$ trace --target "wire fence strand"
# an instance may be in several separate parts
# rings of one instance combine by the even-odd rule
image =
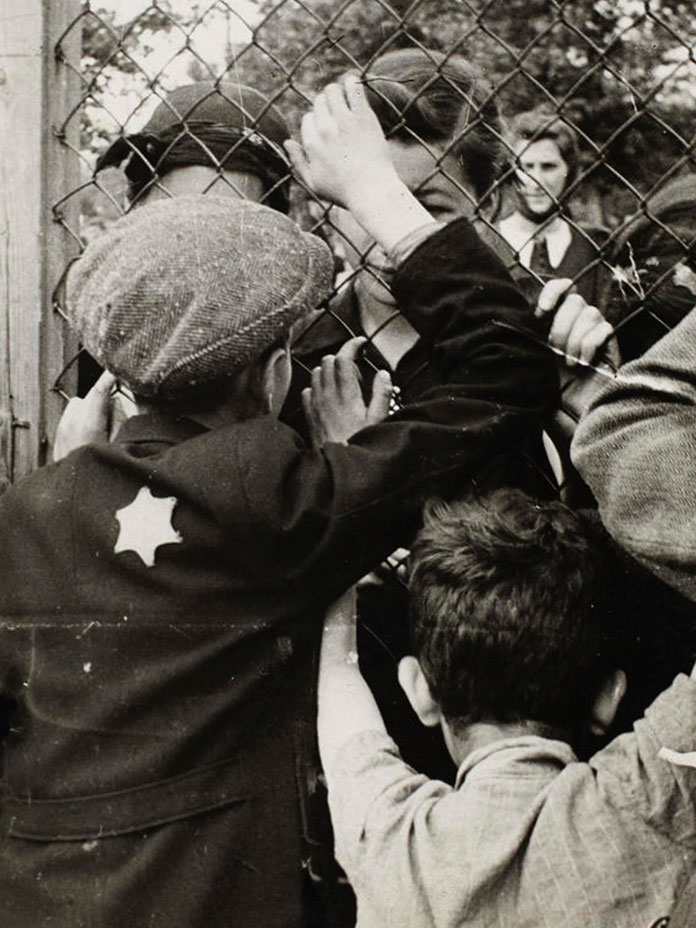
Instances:
[[[507,0],[251,0],[189,4],[166,0],[128,4],[128,20],[118,4],[85,3],[52,51],[61,66],[79,77],[80,90],[62,125],[54,126],[54,139],[79,165],[80,184],[52,205],[54,219],[81,248],[122,214],[152,195],[175,195],[169,186],[172,154],[183,145],[198,146],[197,164],[208,163],[213,172],[204,190],[220,194],[222,185],[236,186],[227,175],[234,156],[252,140],[264,147],[268,114],[278,109],[296,137],[301,117],[321,86],[349,70],[359,71],[390,137],[430,153],[430,165],[417,179],[413,190],[429,208],[443,196],[447,207],[470,213],[481,229],[499,240],[524,199],[521,169],[548,128],[560,121],[573,138],[579,161],[562,194],[550,193],[553,209],[500,252],[533,300],[543,282],[555,276],[569,277],[589,302],[597,303],[616,330],[624,360],[673,326],[696,301],[696,191],[695,174],[696,28],[687,3],[666,0]],[[324,313],[348,336],[356,332],[342,308],[367,280],[380,281],[370,248],[353,241],[333,209],[294,183],[290,195],[290,211],[305,227],[326,238],[336,255],[336,290]],[[209,81],[209,95],[224,99],[232,85],[244,84],[265,94],[266,107],[250,116],[245,132],[221,154],[190,113],[176,111],[168,97],[178,86]],[[583,258],[567,267],[548,254],[544,270],[534,260],[560,216]],[[379,64],[397,49],[420,50],[426,72],[407,79]],[[165,108],[176,127],[159,148],[141,135],[154,113]],[[541,108],[547,125],[521,142],[514,132],[518,114]],[[457,110],[447,139],[430,134],[427,121],[438,106]],[[124,147],[121,162],[95,172],[99,157],[120,138]],[[386,364],[377,344],[388,319],[370,333],[372,369]],[[289,188],[288,168],[262,193],[265,203]],[[147,175],[136,196],[122,169],[134,164]],[[68,364],[54,388],[67,398],[76,366]],[[81,56],[65,51],[79,32]],[[462,61],[468,70],[468,87],[456,75]],[[296,367],[306,370],[308,361],[297,352]]]

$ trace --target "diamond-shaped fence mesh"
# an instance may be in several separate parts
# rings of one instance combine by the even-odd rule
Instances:
[[[535,308],[544,284],[560,277],[605,314],[617,334],[589,364],[573,366],[563,382],[560,414],[532,439],[515,434],[509,470],[519,467],[542,494],[584,505],[590,494],[570,465],[568,432],[576,417],[573,402],[588,366],[602,372],[640,354],[696,305],[696,79],[694,0],[82,0],[7,0],[0,31],[0,120],[13,116],[21,131],[0,134],[0,227],[4,243],[0,253],[0,487],[47,461],[59,416],[69,398],[86,393],[100,368],[77,343],[67,324],[63,287],[70,262],[123,215],[157,199],[192,193],[250,197],[288,214],[327,241],[336,260],[333,294],[294,342],[291,393],[281,416],[301,432],[306,430],[300,394],[319,358],[358,334],[367,338],[359,358],[366,387],[372,372],[388,366],[392,373],[394,411],[433,385],[427,354],[391,297],[389,262],[345,212],[320,200],[292,176],[282,141],[300,136],[301,121],[319,90],[348,71],[357,72],[387,137],[399,173],[434,218],[445,221],[466,214],[504,262]],[[252,640],[223,629],[224,656],[202,628],[206,681],[190,683],[200,720],[189,744],[205,748],[198,771],[227,769],[225,746],[204,743],[223,715],[216,690],[223,679],[246,726],[237,733],[245,782],[271,756],[269,776],[293,780],[259,827],[279,810],[291,810],[278,833],[279,899],[299,841],[294,785],[310,796],[302,825],[307,881],[330,901],[335,877],[322,871],[324,835],[317,782],[304,755],[311,733],[312,678],[302,676],[303,694],[290,692],[309,658],[311,625],[285,605],[274,621],[255,622],[274,591],[251,608]],[[416,729],[397,693],[396,664],[408,644],[404,582],[410,552],[400,548],[359,583],[359,660],[395,740],[421,752],[430,774],[446,777],[444,747]],[[258,758],[247,763],[246,731],[257,723],[244,704],[255,665],[263,676],[287,668],[261,695],[288,703],[277,718],[291,721],[275,749],[264,754],[276,731],[265,726]],[[650,615],[653,636],[636,631],[646,654],[646,684],[678,635]],[[152,610],[177,575],[175,567],[131,590]],[[171,622],[195,599],[206,547],[198,547]],[[115,582],[103,631],[107,645],[124,627],[115,611],[132,593]],[[199,601],[220,617],[227,587],[217,580],[223,561],[217,557],[209,565],[214,589]],[[180,630],[188,651],[177,663],[189,684],[197,671],[187,628],[201,622],[195,613]],[[485,440],[494,460],[477,471],[477,487],[502,481],[498,469],[509,465]],[[237,643],[253,660],[232,687],[226,655]],[[150,682],[138,673],[139,704],[126,714],[146,724]],[[37,705],[58,686],[52,673],[26,693]],[[239,779],[221,780],[220,802],[236,801]],[[53,642],[50,614],[30,618],[44,640]],[[13,656],[7,687],[29,686]],[[162,749],[176,773],[191,751]],[[4,624],[20,643],[28,637],[10,613]],[[290,588],[294,568],[290,564],[274,589]],[[73,606],[65,620],[71,629],[86,611]],[[84,742],[97,756],[100,744],[91,727]],[[116,416],[128,408],[125,393],[113,398]],[[337,535],[351,539],[356,531],[348,518]],[[252,601],[254,590],[241,589],[236,606]],[[133,794],[134,760],[122,795]],[[63,870],[69,851],[54,842]],[[175,536],[170,507],[165,545]],[[52,740],[47,759],[66,753]],[[77,640],[101,624],[95,619],[76,635]],[[99,842],[74,843],[76,856]],[[93,546],[92,523],[80,550]],[[258,548],[237,557],[251,565]],[[643,607],[663,616],[646,594]],[[311,577],[324,560],[309,559]],[[96,586],[86,569],[74,575]],[[298,521],[318,525],[313,511]],[[142,642],[160,637],[153,625]],[[206,522],[194,521],[200,542]],[[214,839],[227,820],[218,816]],[[342,924],[340,911],[325,924]]]
[[[336,291],[326,310],[337,340],[367,328],[373,350],[365,351],[374,367],[385,363],[391,314],[377,313],[368,327],[365,307],[382,276],[372,249],[324,204],[290,180],[276,112],[297,138],[301,117],[322,85],[351,69],[359,71],[388,136],[405,149],[422,153],[403,168],[414,191],[437,216],[465,212],[509,242],[508,264],[534,299],[545,279],[569,276],[588,301],[599,305],[617,329],[624,358],[633,356],[673,324],[696,302],[694,143],[696,96],[695,24],[690,3],[667,0],[353,0],[238,0],[192,3],[164,0],[99,3],[66,0],[67,18],[48,51],[73,90],[48,140],[47,159],[59,151],[72,180],[50,204],[69,251],[77,252],[121,214],[147,200],[182,193],[174,170],[184,164],[198,165],[198,190],[251,195],[279,208],[287,208],[302,224],[327,238],[336,256]],[[69,360],[53,388],[65,397],[86,388],[93,374],[86,359]],[[418,50],[420,67],[407,74],[386,61],[397,48]],[[224,115],[226,106],[240,104],[245,116],[231,132]],[[195,98],[170,96],[178,86],[208,82]],[[239,83],[265,94],[262,102],[237,99]],[[557,186],[549,162],[560,153],[567,177]],[[62,330],[60,299],[47,312],[47,324]],[[408,395],[410,373],[396,369],[397,386]],[[247,188],[244,173],[264,181]],[[534,110],[537,114],[525,125],[519,115]],[[298,371],[312,361],[297,354]]]

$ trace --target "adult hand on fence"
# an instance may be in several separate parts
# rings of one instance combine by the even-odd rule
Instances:
[[[314,443],[317,447],[329,442],[345,444],[357,432],[384,419],[388,413],[392,387],[391,377],[387,371],[378,371],[374,378],[371,399],[367,405],[364,401],[355,359],[357,352],[366,340],[360,336],[346,342],[337,355],[327,355],[312,372],[311,385],[303,391],[303,405]]]
[[[295,170],[303,182],[318,195],[350,209],[353,200],[368,194],[375,186],[395,179],[396,175],[385,138],[376,116],[368,104],[362,85],[356,75],[348,75],[343,84],[329,84],[316,97],[311,111],[303,117],[301,129],[302,145],[290,140],[285,143],[286,150]]]
[[[613,376],[620,363],[618,346],[613,329],[597,308],[587,303],[582,296],[572,290],[572,280],[560,278],[549,281],[542,290],[537,303],[536,316],[555,313],[548,337],[549,346],[560,356],[561,404],[554,418],[555,435],[568,442],[572,439],[577,424],[598,392]]]
[[[560,278],[549,281],[543,288],[537,301],[536,316],[543,316],[549,313],[554,314],[547,342],[557,353],[562,354],[566,367],[573,367],[578,364],[606,363],[617,367],[620,362],[618,348],[613,328],[596,307],[591,305],[579,294],[572,289],[573,285],[571,279]]]
[[[69,400],[57,427],[53,450],[53,461],[59,461],[77,448],[96,441],[108,441],[111,421],[111,395],[117,379],[106,370],[100,377],[84,398],[75,397]]]

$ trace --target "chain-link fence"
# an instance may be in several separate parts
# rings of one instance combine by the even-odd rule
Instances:
[[[336,254],[337,290],[326,312],[341,337],[367,327],[373,367],[387,362],[391,316],[377,313],[368,327],[360,294],[380,286],[384,276],[369,245],[359,240],[332,210],[295,185],[289,187],[277,112],[295,135],[316,90],[351,68],[359,71],[389,136],[405,149],[421,148],[426,155],[403,168],[412,187],[429,208],[447,218],[458,210],[472,215],[534,298],[544,279],[569,276],[590,302],[599,303],[618,329],[626,357],[673,324],[696,299],[696,277],[692,263],[694,187],[692,183],[696,70],[693,46],[696,29],[689,3],[666,0],[273,0],[189,3],[167,0],[103,4],[65,0],[45,51],[66,98],[46,140],[45,159],[61,166],[61,182],[49,189],[49,206],[64,243],[46,263],[46,293],[53,290],[62,263],[124,211],[154,196],[177,195],[173,169],[186,163],[209,170],[202,191],[238,186],[244,172],[265,180],[254,196],[282,209],[289,188],[290,208],[303,224],[325,236]],[[87,387],[92,374],[84,361],[75,363],[58,302],[41,310],[61,360],[53,391],[64,397]],[[235,89],[240,83],[264,93],[263,101],[244,102],[232,135],[216,122],[229,106],[240,108]],[[392,54],[409,48],[420,56],[419,67],[406,73]],[[559,186],[549,169],[548,144],[567,169]],[[175,88],[194,83],[205,88],[182,102],[171,95]],[[525,128],[516,117],[532,109],[538,113]],[[56,414],[42,416],[49,436]],[[396,383],[408,395],[407,372]],[[199,104],[217,115],[200,119]],[[298,368],[309,366],[298,351]],[[559,222],[565,231],[554,245]]]
[[[696,304],[696,175],[695,156],[696,64],[691,3],[666,0],[290,0],[111,0],[25,0],[31,16],[33,68],[20,70],[19,42],[0,45],[0,116],[3,108],[3,66],[26,126],[16,137],[2,132],[6,211],[16,224],[7,270],[5,331],[0,338],[0,485],[44,462],[63,402],[94,381],[96,369],[68,332],[59,285],[70,260],[122,214],[154,199],[196,192],[248,196],[290,213],[329,242],[335,257],[335,292],[294,346],[293,392],[282,416],[301,431],[305,428],[299,394],[315,362],[356,334],[366,335],[361,361],[368,372],[387,365],[393,373],[395,409],[430,386],[427,359],[391,298],[388,263],[348,216],[313,196],[291,177],[282,143],[288,132],[295,135],[316,91],[348,70],[357,70],[387,136],[399,172],[435,219],[467,214],[535,302],[548,279],[567,277],[588,302],[599,304],[615,326],[624,359],[639,353]],[[407,760],[435,776],[447,776],[449,761],[441,742],[421,742],[404,702],[397,702],[396,663],[405,646],[404,551],[397,551],[360,584],[360,665]],[[516,434],[513,458],[544,493],[583,493],[583,486],[570,486],[567,442],[551,434],[543,457]],[[665,639],[651,654],[647,680],[672,646],[663,622],[653,632]],[[319,852],[303,862],[312,881],[326,880]],[[310,849],[324,842],[310,811],[304,837]],[[304,740],[303,721],[298,717],[291,739]],[[284,652],[294,641],[283,636],[276,643]],[[299,782],[305,772],[299,762],[292,771]],[[578,378],[567,380],[565,401]]]

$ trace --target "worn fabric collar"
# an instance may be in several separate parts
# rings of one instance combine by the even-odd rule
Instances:
[[[116,444],[124,444],[158,442],[175,445],[211,430],[208,427],[190,418],[177,418],[153,411],[145,414],[137,415],[130,418],[122,425],[115,440]]]
[[[455,785],[456,790],[460,787],[466,777],[485,777],[512,765],[532,763],[553,766],[559,769],[577,761],[577,757],[571,747],[565,742],[534,735],[525,735],[495,741],[470,753],[464,760],[458,769]]]

